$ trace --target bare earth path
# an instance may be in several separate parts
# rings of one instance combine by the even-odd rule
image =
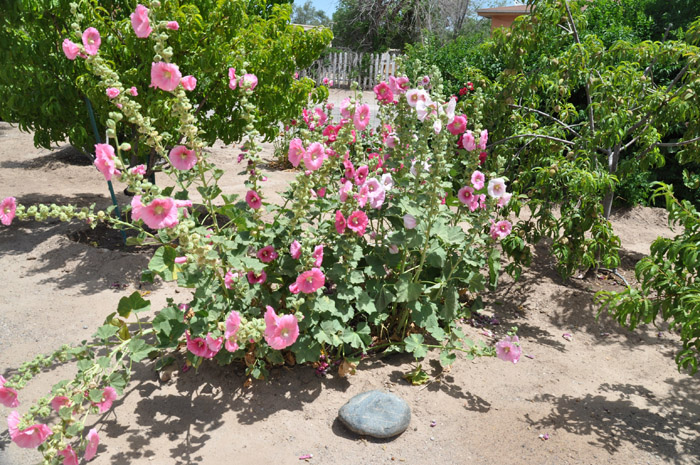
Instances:
[[[672,355],[679,345],[676,335],[651,327],[630,334],[605,316],[596,321],[592,297],[600,282],[575,280],[565,285],[556,275],[545,249],[539,250],[535,266],[515,285],[506,279],[497,294],[487,296],[487,311],[501,321],[491,328],[499,337],[511,326],[518,325],[525,354],[532,355],[514,366],[496,359],[468,360],[460,356],[451,371],[424,387],[411,387],[401,378],[411,367],[411,358],[368,359],[355,376],[318,378],[311,367],[275,368],[270,379],[245,389],[242,369],[207,365],[198,372],[175,373],[172,380],[161,384],[150,365],[140,367],[126,392],[103,418],[95,418],[102,442],[93,464],[296,464],[302,454],[314,454],[309,463],[324,464],[693,464],[700,463],[700,389],[697,378],[677,373]],[[119,298],[139,288],[139,272],[147,264],[148,254],[101,248],[69,239],[84,227],[76,224],[17,222],[0,230],[0,375],[11,376],[22,361],[63,344],[86,340],[116,306]],[[21,203],[46,202],[108,205],[108,194],[102,177],[92,166],[76,164],[78,157],[65,146],[52,152],[32,147],[32,136],[0,122],[0,198],[13,194]],[[338,408],[352,396],[368,389],[388,389],[408,400],[414,414],[409,429],[393,441],[364,440],[346,431],[336,418]],[[639,208],[616,215],[613,224],[624,240],[623,274],[630,280],[633,265],[658,234],[669,235],[663,210]],[[226,193],[242,192],[236,148],[216,145],[210,156],[230,172],[224,182]],[[69,364],[43,374],[21,393],[21,411],[62,377],[71,376],[75,368]],[[39,455],[10,444],[3,421],[0,425],[0,465],[36,464]],[[184,300],[183,292],[162,284],[143,286],[156,309],[169,297]],[[269,170],[269,190],[280,190],[293,174]],[[468,333],[476,340],[488,339],[477,329],[467,326]],[[441,373],[438,364],[426,363],[432,376]],[[0,406],[0,417],[5,418],[11,410]],[[562,333],[572,333],[572,342],[562,338]]]

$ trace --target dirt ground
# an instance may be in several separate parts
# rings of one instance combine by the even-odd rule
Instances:
[[[488,328],[498,337],[517,324],[526,356],[516,365],[490,358],[470,361],[460,355],[451,370],[444,374],[434,361],[424,363],[435,380],[419,388],[408,385],[401,376],[412,368],[410,357],[370,358],[352,378],[316,377],[313,367],[274,368],[270,379],[245,389],[242,369],[207,364],[198,372],[175,373],[171,382],[160,382],[151,363],[138,367],[131,384],[106,415],[89,419],[102,438],[95,464],[295,464],[303,454],[314,454],[307,462],[318,464],[695,464],[700,463],[700,389],[698,378],[678,373],[672,357],[679,346],[678,337],[664,328],[649,327],[630,333],[605,316],[597,320],[593,297],[595,290],[614,284],[600,279],[561,281],[543,247],[533,267],[516,283],[505,279],[498,292],[486,296],[487,312],[501,322]],[[138,278],[148,259],[147,252],[95,246],[96,239],[79,224],[20,222],[0,229],[0,374],[9,378],[22,362],[65,343],[76,343],[89,338],[122,297],[138,289],[148,291],[155,310],[169,297],[184,300],[184,292],[164,284],[141,285]],[[108,191],[102,176],[67,145],[52,151],[33,148],[32,136],[0,122],[0,198],[13,195],[23,204],[42,202],[109,205]],[[387,389],[404,398],[413,410],[409,430],[393,440],[362,439],[347,431],[337,419],[337,409],[355,394],[371,389]],[[623,242],[623,274],[631,280],[633,267],[657,235],[670,235],[663,209],[637,208],[614,214],[613,223]],[[237,149],[216,144],[210,156],[228,171],[223,181],[224,193],[244,193]],[[74,373],[75,367],[69,364],[44,372],[20,393],[22,412],[55,382]],[[4,425],[0,423],[0,465],[20,465],[38,462],[39,455],[11,444]],[[293,174],[268,168],[268,192],[282,189]],[[474,340],[496,341],[481,334],[483,330],[466,326]],[[11,410],[0,406],[0,417],[5,418]],[[129,202],[120,193],[119,203]],[[571,333],[571,342],[561,335]]]

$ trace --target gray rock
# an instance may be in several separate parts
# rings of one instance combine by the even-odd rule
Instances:
[[[411,418],[410,408],[404,400],[393,394],[377,390],[373,390],[356,395],[345,404],[339,411],[339,418],[350,430],[358,434],[370,436],[377,438],[389,438],[400,434],[407,429]]]

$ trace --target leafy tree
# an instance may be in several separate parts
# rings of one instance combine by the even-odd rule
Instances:
[[[331,20],[324,11],[314,8],[310,0],[308,0],[302,5],[294,5],[293,9],[292,20],[293,23],[298,24],[319,26],[321,25],[326,26],[330,26]]]

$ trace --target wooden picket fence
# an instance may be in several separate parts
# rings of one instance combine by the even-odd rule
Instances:
[[[348,88],[353,81],[358,82],[361,88],[366,90],[371,89],[381,80],[388,80],[389,76],[395,75],[396,69],[395,57],[397,53],[388,52],[382,53],[360,53],[347,51],[349,52],[333,52],[318,60],[310,67],[299,74],[302,76],[306,76],[321,84],[323,79],[327,78],[333,81],[333,87]]]

